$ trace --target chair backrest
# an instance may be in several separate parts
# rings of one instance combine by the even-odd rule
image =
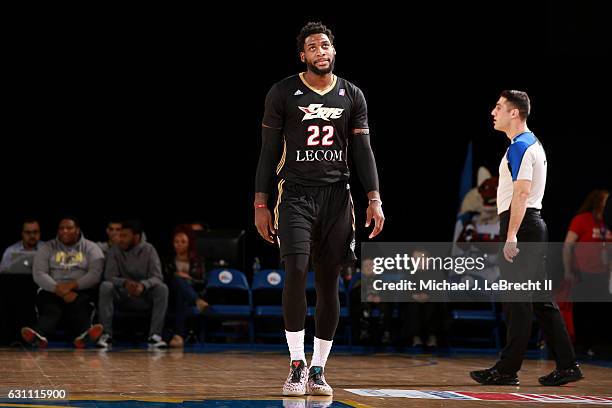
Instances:
[[[236,269],[217,268],[208,272],[207,277],[207,288],[221,288],[245,290],[249,290],[249,286],[248,281],[244,273]]]
[[[231,269],[219,268],[209,271],[207,274],[207,301],[213,305],[218,304],[251,304],[251,294],[248,282],[244,273],[236,269]]]
[[[253,276],[252,289],[252,297],[254,305],[282,305],[282,293],[285,281],[285,270],[276,270],[268,269],[259,271]]]
[[[306,289],[306,293],[307,301],[308,305],[313,306],[316,304],[316,298],[315,275],[315,271],[309,271],[307,276]],[[338,285],[339,291],[339,297],[341,306],[347,305],[347,300],[346,291],[345,287],[344,282],[340,276]]]
[[[256,273],[253,277],[252,289],[253,291],[267,289],[282,290],[285,280],[285,270],[265,269],[267,270],[262,270]]]

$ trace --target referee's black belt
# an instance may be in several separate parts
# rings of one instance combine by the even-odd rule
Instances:
[[[540,209],[528,207],[526,210],[526,214],[535,215],[540,215],[541,210]],[[499,217],[505,217],[510,215],[510,210],[507,210],[499,214]]]

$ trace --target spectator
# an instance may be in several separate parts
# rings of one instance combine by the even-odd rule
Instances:
[[[605,224],[603,217],[604,209],[609,192],[605,190],[595,190],[589,193],[576,215],[572,220],[565,239],[563,254],[565,277],[566,281],[579,285],[580,290],[587,290],[595,296],[597,292],[592,291],[608,290],[607,284],[609,273],[608,261],[604,259],[601,246],[587,243],[606,242],[612,242],[612,233]],[[601,321],[592,317],[599,315],[604,305],[597,302],[576,302],[574,306],[576,341],[588,355],[594,356],[593,347],[600,341],[599,336]]]
[[[423,347],[427,350],[435,350],[438,346],[438,335],[442,330],[442,323],[445,312],[443,303],[431,302],[430,294],[424,291],[412,294],[412,302],[405,302],[400,304],[400,318],[402,322],[402,338],[412,338],[412,347]],[[425,251],[415,251],[410,255],[414,258],[425,258],[431,255]],[[426,269],[420,266],[420,270]]]
[[[188,310],[195,305],[202,314],[209,305],[204,299],[205,295],[205,281],[206,277],[203,263],[196,251],[195,235],[190,225],[180,225],[174,230],[173,238],[174,255],[164,265],[166,280],[172,288],[175,308],[175,333],[170,342],[170,347],[183,347],[185,334],[185,323]]]
[[[388,345],[391,343],[391,337],[392,315],[394,303],[386,302],[381,302],[380,295],[376,293],[370,284],[366,289],[366,301],[362,301],[361,296],[362,289],[361,286],[364,279],[372,279],[374,263],[372,259],[364,259],[362,263],[362,277],[361,281],[353,285],[350,296],[351,296],[352,313],[358,316],[358,326],[360,329],[359,337],[361,344],[368,345],[375,345],[379,344]],[[353,323],[357,323],[355,318]]]
[[[76,348],[84,348],[88,341],[96,341],[103,331],[101,324],[91,325],[92,302],[95,297],[94,288],[100,282],[104,259],[103,253],[95,243],[84,238],[76,218],[67,216],[60,220],[57,238],[42,245],[35,255],[33,270],[33,279],[40,288],[37,298],[38,320],[33,328],[27,327],[22,328],[22,337],[28,343],[46,347],[48,343],[46,336],[52,334],[63,315],[67,315],[72,324],[73,332],[77,335],[73,342]]]
[[[122,223],[118,245],[112,246],[106,261],[105,272],[105,280],[100,287],[99,297],[100,319],[104,327],[104,333],[100,338],[97,345],[102,348],[109,348],[112,343],[113,332],[112,327],[115,305],[122,309],[139,310],[147,310],[152,309],[152,313],[148,341],[151,348],[164,348],[168,345],[161,337],[166,313],[168,298],[168,287],[164,284],[160,260],[157,252],[153,246],[142,238],[143,232],[140,223],[135,220]]]
[[[118,244],[119,240],[119,235],[121,230],[122,224],[117,220],[111,219],[108,223],[106,228],[107,240],[106,242],[98,242],[98,244],[102,250],[105,256],[108,256],[109,249]]]
[[[34,219],[25,219],[22,225],[21,235],[22,239],[18,242],[8,247],[4,252],[0,266],[0,273],[8,271],[12,264],[26,253],[30,252],[34,252],[38,250],[42,244],[40,241],[41,234],[40,229],[40,225],[38,221]]]

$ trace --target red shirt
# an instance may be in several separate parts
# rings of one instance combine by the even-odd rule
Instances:
[[[577,243],[602,242],[612,242],[612,232],[606,228],[603,221],[596,222],[595,218],[592,213],[587,212],[576,215],[572,220],[569,229],[578,235]],[[607,272],[607,265],[604,265],[602,257],[602,246],[594,244],[590,244],[582,245],[578,244],[575,248],[575,265],[581,272],[592,273],[602,273]]]

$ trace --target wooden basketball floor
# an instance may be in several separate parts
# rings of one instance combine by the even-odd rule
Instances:
[[[304,407],[396,407],[403,406],[430,407],[465,407],[552,406],[547,401],[564,400],[563,407],[583,405],[597,403],[612,405],[612,368],[602,365],[582,364],[586,378],[580,382],[560,387],[541,387],[536,378],[551,371],[554,363],[541,360],[526,360],[520,375],[521,387],[496,386],[486,387],[474,383],[467,374],[470,370],[488,367],[493,363],[495,356],[464,356],[438,357],[425,355],[393,354],[352,355],[345,353],[332,353],[326,369],[326,378],[335,390],[333,400],[324,397],[282,398],[280,388],[288,372],[288,356],[279,352],[224,352],[208,353],[170,350],[156,352],[128,349],[105,352],[96,350],[51,349],[46,351],[34,350],[0,349],[0,406],[38,407],[59,406],[92,407],[120,406],[133,407]],[[69,396],[63,400],[24,399],[8,398],[8,391],[49,390],[67,390]],[[378,396],[359,395],[370,393]],[[577,397],[568,399],[567,394]]]

